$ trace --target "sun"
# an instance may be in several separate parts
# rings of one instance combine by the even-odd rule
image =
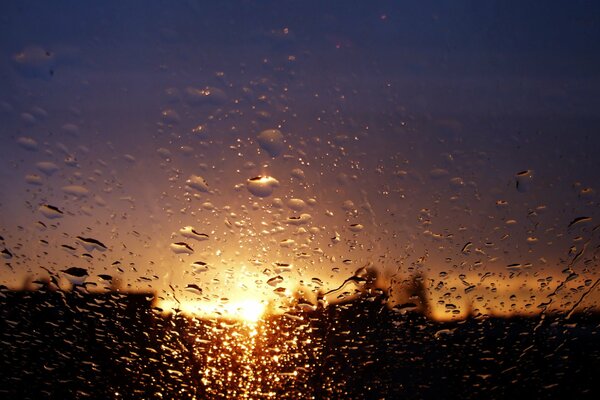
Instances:
[[[231,305],[233,309],[232,313],[238,316],[242,320],[249,323],[255,323],[261,318],[265,311],[265,306],[263,302],[253,299],[247,299],[238,302]]]
[[[252,325],[256,324],[263,316],[266,312],[266,302],[253,298],[244,298],[237,300],[231,300],[224,304],[211,302],[197,301],[187,301],[177,302],[170,300],[159,300],[158,307],[167,312],[179,311],[189,316],[204,318],[220,317],[222,318],[240,321]]]

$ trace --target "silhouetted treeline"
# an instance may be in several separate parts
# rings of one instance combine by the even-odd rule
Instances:
[[[568,396],[593,398],[599,393],[595,381],[600,365],[599,318],[595,315],[577,315],[565,321],[559,316],[528,318],[481,318],[449,323],[437,323],[416,312],[401,314],[386,307],[384,295],[364,294],[353,300],[308,312],[295,312],[269,317],[255,326],[246,326],[232,321],[191,319],[179,314],[164,317],[152,309],[152,293],[125,294],[121,293],[90,294],[79,291],[10,291],[0,290],[0,398],[23,399],[61,398],[129,399],[242,398],[305,398],[357,399],[370,398],[563,398]]]

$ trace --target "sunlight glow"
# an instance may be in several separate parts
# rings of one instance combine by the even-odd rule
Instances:
[[[163,300],[158,302],[158,307],[167,312],[179,311],[189,316],[205,318],[209,318],[220,317],[242,321],[253,324],[259,321],[266,311],[266,307],[265,303],[255,299],[244,299],[237,301],[233,301],[229,303],[223,304],[189,301],[178,303],[171,300]]]
[[[235,304],[235,311],[239,316],[239,317],[247,322],[253,323],[258,321],[264,313],[265,309],[265,305],[261,302],[257,300],[252,299],[248,299]]]

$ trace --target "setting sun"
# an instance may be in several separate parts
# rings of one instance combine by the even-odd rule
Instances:
[[[243,299],[238,301],[234,301],[224,304],[219,304],[195,301],[187,301],[179,303],[169,300],[163,300],[158,303],[159,308],[167,312],[178,311],[190,316],[194,316],[203,318],[208,317],[222,317],[228,319],[238,320],[250,323],[255,323],[262,317],[265,312],[265,303],[255,299]]]
[[[235,308],[233,314],[237,315],[241,319],[247,322],[254,323],[258,321],[264,313],[265,309],[265,305],[261,302],[257,300],[253,299],[248,299],[232,305]]]

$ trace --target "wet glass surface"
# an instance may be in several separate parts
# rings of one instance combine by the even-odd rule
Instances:
[[[598,189],[600,174],[598,123],[600,119],[600,9],[594,2],[559,2],[541,5],[512,2],[352,3],[341,5],[312,2],[189,2],[101,3],[27,1],[0,5],[0,316],[0,398],[418,398],[595,397],[600,344],[598,336],[600,220]]]

